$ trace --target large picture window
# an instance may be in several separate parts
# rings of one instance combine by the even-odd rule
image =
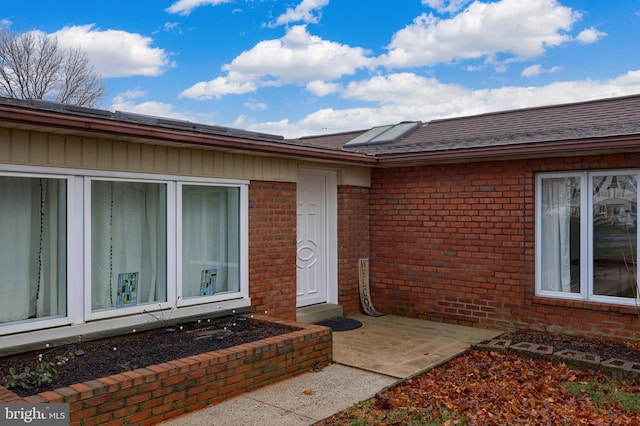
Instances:
[[[184,299],[240,291],[239,267],[240,263],[240,189],[236,187],[228,187],[197,185],[182,185],[182,262],[182,295]]]
[[[92,180],[91,185],[91,288],[92,310],[120,308],[167,301],[167,214],[166,185],[158,183]]]
[[[637,184],[640,172],[630,171],[541,174],[537,176],[536,246],[536,292],[541,295],[626,304],[639,304],[637,263],[638,241],[637,212]]]
[[[23,166],[0,172],[0,335],[108,319],[124,324],[136,323],[135,315],[156,316],[153,311],[170,310],[173,317],[198,315],[230,306],[249,306],[248,273],[248,181],[150,174],[40,168],[32,173]]]
[[[38,177],[0,176],[0,323],[11,323],[65,316],[67,307],[67,209],[66,180]]]

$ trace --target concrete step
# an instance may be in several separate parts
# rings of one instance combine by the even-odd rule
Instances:
[[[335,304],[324,303],[300,308],[297,309],[296,321],[313,324],[343,316],[343,307]]]

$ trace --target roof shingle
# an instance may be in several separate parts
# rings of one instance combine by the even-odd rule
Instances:
[[[631,96],[576,103],[556,105],[482,114],[473,116],[435,120],[425,123],[414,131],[391,144],[344,149],[344,144],[366,131],[327,135],[290,140],[291,143],[301,143],[324,148],[363,152],[372,155],[386,155],[471,149],[550,142],[584,140],[589,139],[633,135],[640,135],[640,95]]]

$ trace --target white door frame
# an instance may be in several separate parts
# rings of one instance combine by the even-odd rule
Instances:
[[[325,246],[322,252],[324,259],[326,282],[326,303],[338,304],[338,272],[337,268],[338,262],[337,219],[337,173],[334,171],[319,169],[305,168],[300,168],[298,174],[298,183],[306,175],[324,176],[326,180],[324,199],[324,211],[325,215],[324,234]]]

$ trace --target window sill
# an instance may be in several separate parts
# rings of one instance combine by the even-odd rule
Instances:
[[[556,298],[541,296],[533,296],[533,303],[543,305],[562,307],[602,312],[608,312],[617,313],[625,315],[640,315],[640,307],[636,306],[616,304],[591,301],[565,299],[561,298]]]

